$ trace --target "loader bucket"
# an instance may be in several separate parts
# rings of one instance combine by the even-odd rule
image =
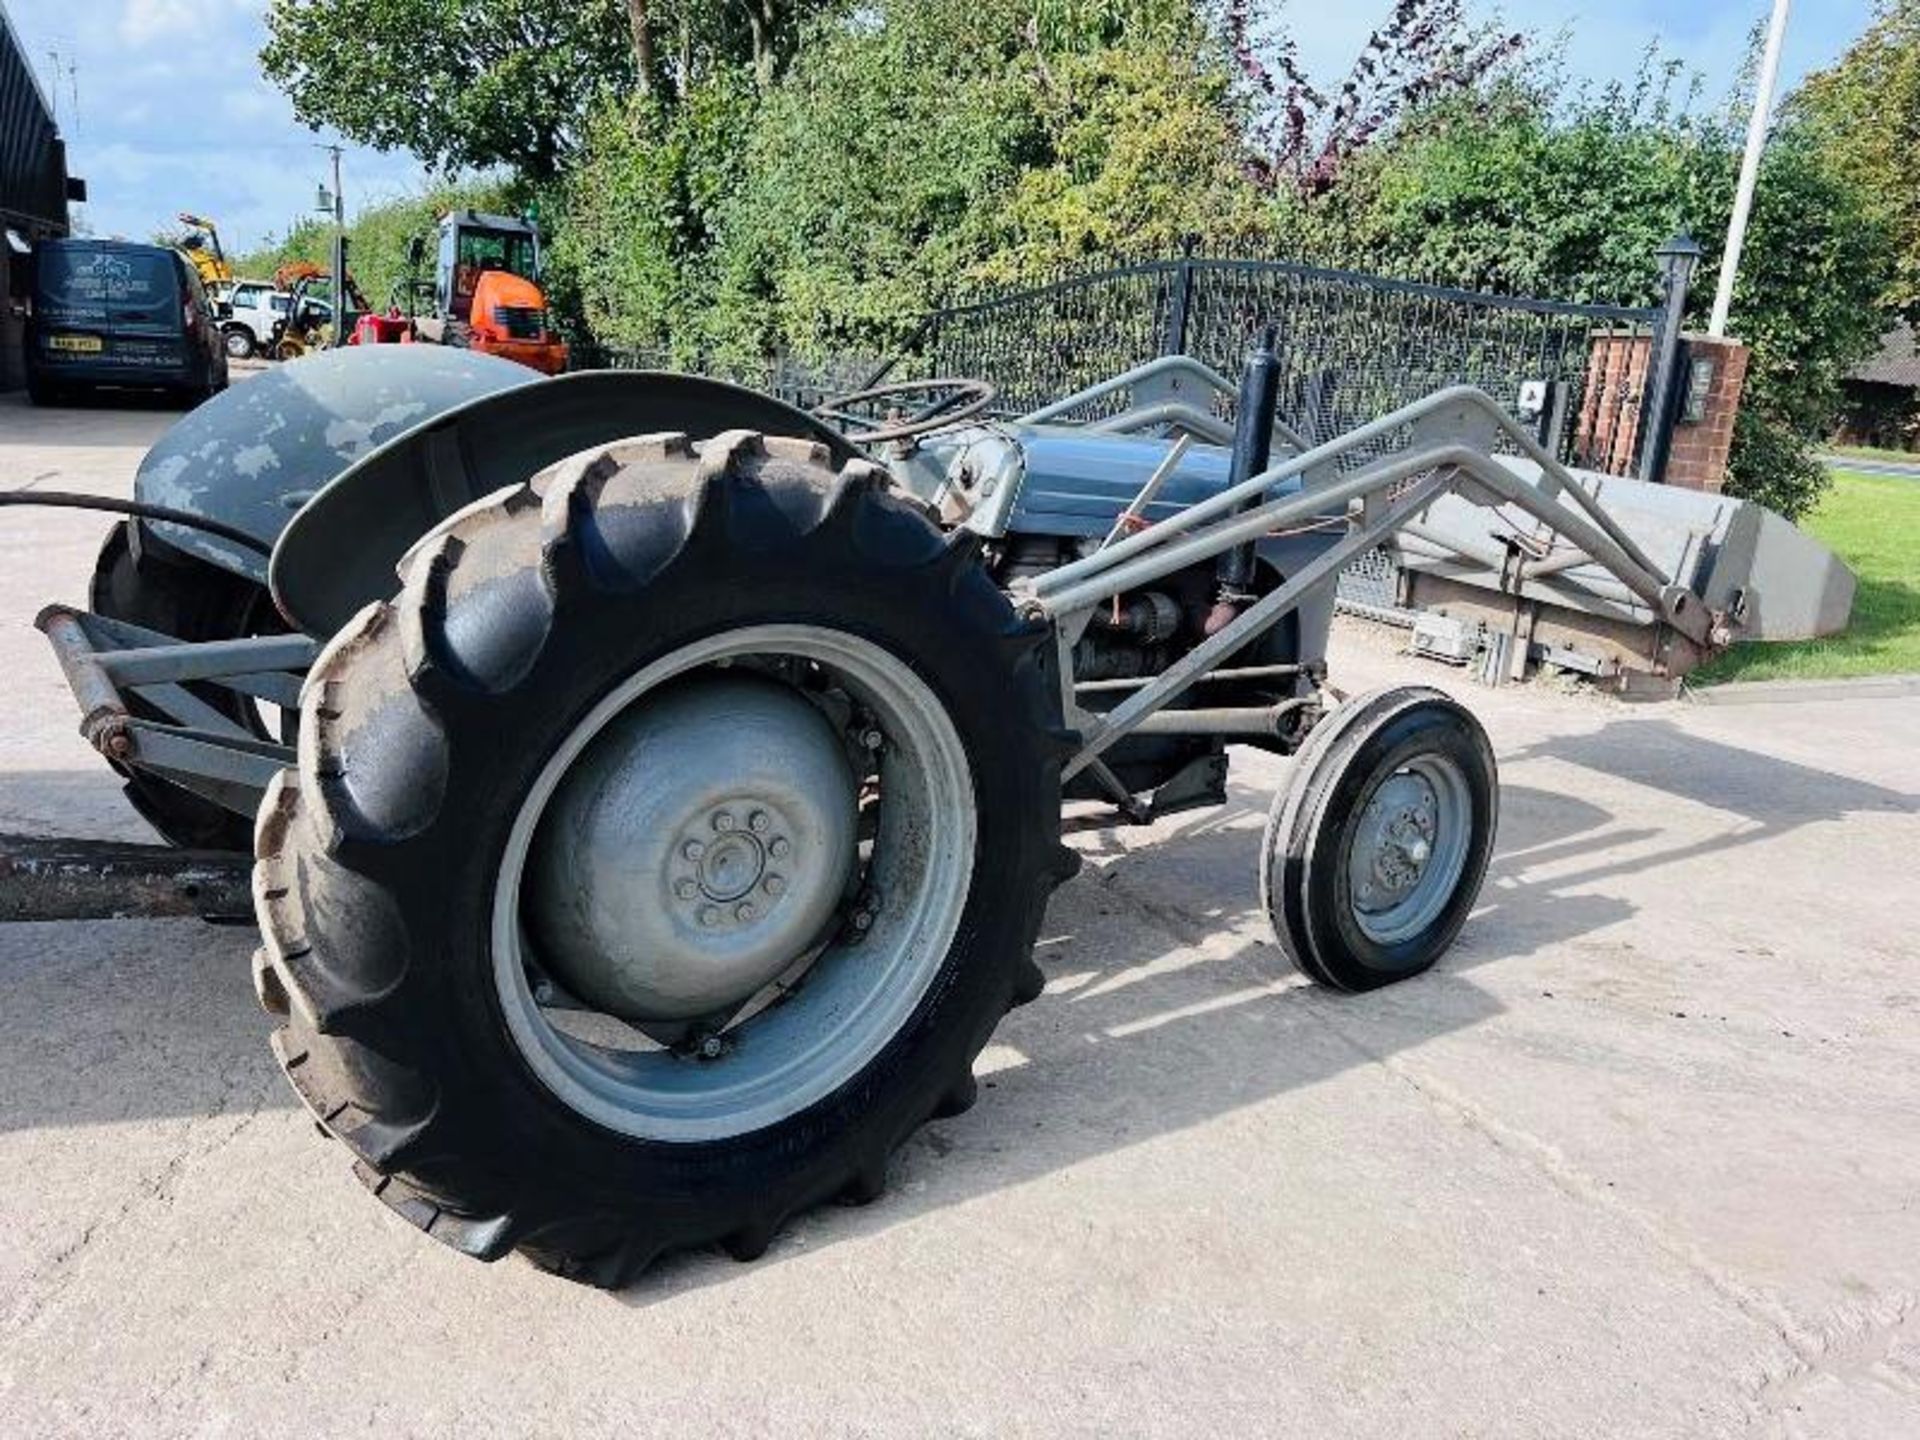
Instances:
[[[1402,604],[1511,637],[1522,647],[1513,669],[1530,657],[1626,683],[1634,676],[1678,680],[1710,652],[1663,627],[1655,611],[1608,570],[1528,520],[1463,492],[1442,496],[1392,543],[1403,573]],[[1576,470],[1571,478],[1598,501],[1672,583],[1689,589],[1728,620],[1724,641],[1806,639],[1839,633],[1849,623],[1855,577],[1832,552],[1779,516],[1748,500]],[[1542,470],[1529,461],[1503,458],[1502,464],[1527,484],[1542,485]]]

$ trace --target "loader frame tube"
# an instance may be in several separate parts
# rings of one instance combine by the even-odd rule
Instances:
[[[1724,622],[1653,563],[1561,464],[1489,397],[1472,387],[1451,387],[1299,454],[1131,536],[1115,539],[1088,556],[1030,580],[1017,594],[1031,612],[1054,623],[1064,674],[1071,674],[1071,648],[1093,607],[1307,518],[1349,512],[1350,533],[1110,712],[1096,716],[1077,705],[1067,687],[1070,718],[1085,741],[1063,770],[1068,778],[1097,763],[1099,755],[1162,711],[1214,667],[1250,645],[1363,554],[1402,532],[1442,494],[1456,491],[1479,504],[1516,504],[1610,573],[1628,594],[1650,607],[1656,624],[1667,624],[1697,643],[1712,643]],[[1331,481],[1322,479],[1278,500],[1264,498],[1280,483],[1302,477],[1337,475],[1340,461],[1375,440],[1388,440],[1411,429],[1412,446]],[[1528,483],[1493,457],[1503,441],[1540,467],[1540,483]]]

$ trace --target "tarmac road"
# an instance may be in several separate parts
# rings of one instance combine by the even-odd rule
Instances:
[[[1818,456],[1822,463],[1831,469],[1899,479],[1920,480],[1920,461],[1910,462],[1829,453]]]
[[[1507,782],[1499,860],[1461,946],[1431,977],[1361,1000],[1309,990],[1281,966],[1257,909],[1254,870],[1261,820],[1284,766],[1248,758],[1227,810],[1079,840],[1090,863],[1055,899],[1040,947],[1050,992],[1004,1025],[983,1061],[982,1103],[922,1131],[896,1160],[880,1203],[805,1217],[758,1263],[682,1256],[616,1296],[568,1286],[514,1260],[485,1268],[440,1249],[370,1199],[281,1082],[246,978],[251,936],[190,921],[0,926],[0,1434],[1068,1434],[1378,1436],[1913,1435],[1920,1432],[1920,969],[1914,874],[1920,839],[1920,698],[1712,709],[1616,706],[1589,696],[1474,688],[1359,631],[1342,631],[1335,676],[1353,689],[1399,673],[1459,690],[1489,723]],[[140,837],[111,776],[76,736],[73,706],[30,618],[46,600],[81,601],[101,517],[0,512],[0,828]],[[167,412],[36,412],[0,397],[0,477],[120,494]]]

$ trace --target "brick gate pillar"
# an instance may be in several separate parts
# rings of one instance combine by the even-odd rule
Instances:
[[[1617,475],[1631,473],[1639,447],[1639,423],[1651,355],[1651,339],[1646,333],[1630,330],[1596,332],[1590,346],[1573,443],[1573,460],[1579,467]]]
[[[1664,480],[1674,486],[1717,492],[1724,486],[1737,413],[1741,402],[1751,353],[1748,346],[1728,338],[1691,334],[1685,335],[1686,365],[1679,379],[1685,388],[1670,448]]]

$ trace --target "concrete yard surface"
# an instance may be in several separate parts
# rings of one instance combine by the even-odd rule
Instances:
[[[1334,675],[1349,690],[1406,678],[1452,689],[1489,725],[1505,778],[1500,847],[1482,903],[1455,952],[1429,977],[1365,998],[1326,995],[1289,973],[1260,914],[1254,873],[1262,823],[1286,764],[1241,752],[1227,809],[1076,839],[1089,863],[1054,899],[1039,947],[1049,992],[1003,1025],[982,1060],[982,1103],[920,1132],[895,1159],[883,1200],[803,1216],[751,1265],[706,1252],[673,1259],[619,1295],[573,1287],[516,1260],[481,1267],[426,1239],[369,1197],[281,1080],[247,979],[251,932],[184,921],[0,926],[0,1435],[662,1434],[1909,1437],[1920,1432],[1920,696],[1721,708],[1637,707],[1540,687],[1491,691],[1394,652],[1392,635],[1355,627],[1338,635]],[[81,602],[105,516],[0,510],[0,829],[145,839],[108,770],[78,738],[75,710],[31,617],[45,601]],[[0,396],[0,483],[121,494],[168,412],[34,411]]]

